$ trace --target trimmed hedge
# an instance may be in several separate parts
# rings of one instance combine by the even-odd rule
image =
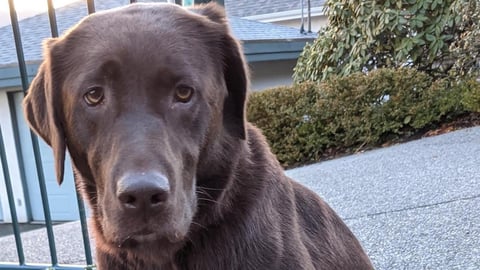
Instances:
[[[462,82],[447,79],[435,80],[425,73],[406,68],[404,69],[379,69],[368,74],[358,73],[345,77],[333,77],[319,84],[313,83],[305,83],[287,87],[283,87],[252,93],[249,98],[247,113],[248,119],[262,130],[279,161],[286,167],[319,160],[327,150],[341,149],[347,152],[379,145],[383,143],[412,135],[441,121],[469,111],[480,111],[480,84],[473,80]]]
[[[476,112],[480,113],[480,92],[479,88],[480,83],[476,80],[472,79],[467,81],[463,84],[459,87],[461,87],[462,99],[462,105],[469,111]]]
[[[262,130],[274,152],[281,163],[286,166],[291,165],[309,160],[315,160],[318,158],[317,154],[322,150],[322,146],[328,144],[329,140],[317,133],[322,131],[322,125],[316,116],[317,112],[316,107],[319,92],[317,88],[314,84],[302,84],[292,87],[283,87],[252,93],[249,97],[249,101],[247,109],[247,118],[258,127]]]

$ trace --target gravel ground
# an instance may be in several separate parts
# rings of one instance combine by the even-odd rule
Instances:
[[[476,127],[349,156],[287,171],[288,175],[313,189],[325,199],[344,219],[362,243],[377,269],[480,269],[480,127]],[[84,259],[79,222],[74,222],[55,226],[55,232],[59,261],[63,263],[84,264]],[[22,233],[27,262],[49,262],[49,253],[45,229]],[[0,261],[16,261],[16,252],[12,235],[0,238]]]

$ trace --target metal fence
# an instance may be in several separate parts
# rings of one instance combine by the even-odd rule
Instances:
[[[38,138],[32,131],[30,135],[32,142],[35,161],[37,169],[36,171],[39,182],[40,191],[42,200],[51,261],[50,264],[27,264],[25,258],[19,224],[17,216],[8,164],[2,133],[0,128],[0,154],[11,216],[14,235],[18,257],[18,264],[0,262],[0,269],[60,269],[94,269],[91,249],[90,245],[84,204],[77,193],[78,206],[80,215],[79,218],[81,223],[86,265],[81,266],[67,265],[60,265],[58,261],[51,216],[47,193],[43,168],[40,152]],[[27,71],[17,15],[14,0],[8,0],[11,23],[17,55],[23,93],[26,93],[29,84]],[[58,31],[53,0],[46,0],[48,7],[48,13],[52,38],[58,36]],[[87,9],[89,14],[95,12],[94,0],[86,0]],[[136,2],[136,0],[130,0],[130,4]]]

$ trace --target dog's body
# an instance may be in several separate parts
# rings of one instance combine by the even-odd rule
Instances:
[[[73,162],[77,187],[92,209],[92,225],[96,240],[98,269],[208,269],[372,269],[371,263],[352,233],[330,207],[311,191],[286,177],[258,130],[246,122],[244,110],[248,83],[248,77],[240,47],[230,34],[223,11],[212,4],[188,11],[172,4],[135,5],[94,15],[85,19],[60,39],[52,39],[46,45],[45,59],[24,102],[26,116],[31,126],[54,150],[58,181],[62,181],[65,152],[67,147]]]

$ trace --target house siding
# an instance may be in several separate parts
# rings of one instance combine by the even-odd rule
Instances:
[[[294,67],[296,63],[296,59],[291,60],[284,60],[264,62],[253,62],[249,64],[250,69],[251,81],[251,91],[259,91],[275,87],[287,85],[291,85],[293,82],[292,76]]]

